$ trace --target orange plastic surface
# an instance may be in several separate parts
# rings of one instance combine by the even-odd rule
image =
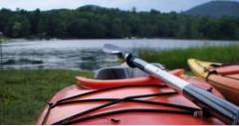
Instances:
[[[86,120],[73,123],[73,124],[88,125],[144,125],[164,125],[168,124],[175,125],[219,125],[224,123],[215,118],[210,116],[206,118],[197,117],[193,115],[189,115],[173,113],[169,113],[147,112],[140,111],[140,109],[151,109],[172,110],[176,109],[169,106],[161,105],[157,105],[147,104],[139,102],[134,102],[126,101],[109,106],[105,108],[100,109],[79,117],[79,118],[90,117],[90,116],[107,112],[118,111],[130,110],[134,109],[138,111],[121,112],[116,114],[111,114],[97,117],[97,118],[86,119]],[[152,85],[148,84],[132,85],[128,86],[124,85],[113,89],[114,90],[105,90],[88,95],[84,95],[70,100],[71,101],[77,100],[96,99],[120,99],[131,96],[139,95],[143,95],[157,93],[170,92],[174,92],[176,93],[170,95],[156,96],[144,98],[138,98],[142,100],[154,102],[160,102],[166,104],[184,105],[190,107],[199,108],[180,93],[176,92],[171,88],[166,86],[164,82],[156,84]],[[56,106],[49,111],[49,115],[46,119],[45,124],[51,124],[77,113],[82,112],[109,102],[110,101],[96,101],[94,102],[89,102],[75,103]],[[100,90],[101,89],[84,89],[76,85],[72,85],[63,89],[54,95],[50,101],[49,99],[49,103],[55,104],[57,101],[74,96]],[[187,81],[196,85],[206,90],[212,91],[212,93],[220,97],[222,97],[220,93],[205,82],[201,79],[184,76],[182,78]],[[47,113],[49,107],[47,105],[42,112],[36,124],[41,124]]]
[[[216,71],[216,74],[211,74],[208,78],[209,83],[210,83],[219,91],[224,95],[226,99],[233,103],[237,105],[239,105],[239,65],[230,65],[228,66],[224,66],[212,68],[209,68],[210,72],[212,70]]]
[[[228,66],[224,66],[216,68],[213,69],[219,74],[222,75],[236,74],[239,73],[239,65],[232,65]]]
[[[162,80],[156,78],[152,76],[139,77],[127,79],[108,80],[103,80],[91,79],[83,77],[78,76],[74,79],[76,79],[76,85],[80,86],[81,87],[93,89],[105,88],[121,86],[128,85],[137,85],[154,84],[162,84]],[[177,69],[169,72],[179,77],[183,75],[184,74],[184,70],[182,69]]]

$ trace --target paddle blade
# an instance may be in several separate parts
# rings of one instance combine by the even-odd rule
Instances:
[[[111,44],[104,44],[103,51],[106,53],[115,55],[119,55],[123,53],[124,51],[118,47]]]

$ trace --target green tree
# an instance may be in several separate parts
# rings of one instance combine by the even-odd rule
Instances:
[[[36,9],[36,10],[31,13],[30,12],[29,18],[31,26],[31,33],[34,35],[38,34],[38,30],[40,26],[39,25],[40,20],[41,16],[40,18],[41,13],[40,9]]]
[[[173,12],[167,13],[162,13],[156,10],[152,10],[149,12],[137,12],[135,8],[131,11],[122,11],[118,9],[109,9],[96,6],[86,6],[73,10],[63,9],[44,11],[37,9],[34,11],[27,11],[20,9],[13,11],[6,9],[0,9],[0,31],[8,37],[30,37],[49,38],[53,37],[60,38],[126,38],[134,37],[145,38],[143,37],[152,38],[158,38],[162,37],[173,38],[200,39],[226,39],[239,40],[239,18],[233,17],[214,18],[191,16],[180,13]]]

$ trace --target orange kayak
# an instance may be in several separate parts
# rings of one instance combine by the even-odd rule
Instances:
[[[137,85],[160,84],[162,83],[162,80],[160,80],[151,76],[146,76],[131,78],[122,79],[108,80],[102,80],[104,81],[97,79],[91,79],[79,76],[78,76],[74,79],[76,79],[76,85],[77,85],[83,88],[90,88],[94,89],[105,88],[121,86],[133,85]],[[179,69],[177,70],[171,71],[170,73],[180,77],[181,76],[183,75],[183,70]]]
[[[197,75],[205,79],[213,86],[224,95],[226,99],[238,105],[239,105],[239,65],[224,65],[220,63],[217,63],[202,61],[194,59],[190,59],[189,58],[188,63],[193,72]]]
[[[108,77],[96,76],[96,79],[89,79],[81,77],[76,77],[76,84],[65,88],[55,94],[48,102],[48,103],[43,110],[36,124],[61,124],[100,125],[144,125],[142,124],[148,125],[172,124],[208,125],[219,125],[224,123],[217,119],[209,115],[203,114],[204,112],[197,106],[181,94],[177,92],[173,89],[167,86],[165,82],[161,80],[158,80],[150,76],[146,75],[134,76],[122,77],[122,75],[116,77],[111,70],[110,75],[115,77],[106,78]],[[183,70],[175,70],[170,72],[176,75],[220,97],[224,97],[220,93],[201,79],[185,76]]]

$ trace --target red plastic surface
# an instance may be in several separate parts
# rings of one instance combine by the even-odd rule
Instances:
[[[83,77],[78,76],[74,79],[76,79],[76,85],[80,86],[81,87],[92,89],[94,89],[114,87],[128,85],[137,85],[154,84],[161,84],[162,82],[162,80],[156,78],[151,76],[139,77],[127,79],[108,80],[103,80],[91,79]],[[170,72],[171,73],[179,77],[183,75],[184,74],[184,70],[182,69],[177,69]]]
[[[73,124],[90,125],[111,125],[115,124],[120,125],[155,125],[178,124],[184,125],[188,124],[193,125],[201,125],[224,124],[216,118],[211,117],[203,118],[197,117],[190,115],[171,113],[144,112],[140,111],[136,111],[134,112],[124,112],[116,114],[113,114],[102,116],[95,118],[73,123]],[[93,99],[112,98],[124,98],[130,96],[150,94],[154,93],[171,92],[176,92],[169,87],[165,86],[164,82],[153,85],[137,85],[125,86],[111,90],[106,90],[101,92],[97,92],[89,95],[86,95],[72,99],[71,100]],[[49,116],[46,119],[46,124],[51,124],[77,113],[85,111],[97,106],[107,103],[107,101],[97,101],[95,102],[90,102],[78,103],[62,105],[57,106],[50,110]],[[168,106],[158,105],[153,105],[141,103],[133,102],[122,102],[105,108],[94,111],[83,116],[80,118],[107,112],[114,111],[132,109],[155,109],[170,110],[174,110],[176,109]],[[145,98],[140,98],[143,100],[172,104],[181,105],[197,108],[197,106],[190,101],[181,94],[180,93],[176,93],[171,95],[157,96]],[[76,85],[74,85],[65,88],[54,95],[49,102],[53,104],[62,99],[81,94],[97,90],[99,89],[83,89]],[[200,79],[196,78],[188,77],[185,76],[182,78],[206,90],[212,91],[212,93],[222,98],[221,94],[214,89],[204,81]],[[36,124],[40,124],[45,117],[48,109],[47,105],[42,112]]]
[[[239,65],[230,65],[228,66],[224,66],[216,68],[213,68],[213,70],[215,70],[218,74],[223,75],[235,74],[239,73]]]

